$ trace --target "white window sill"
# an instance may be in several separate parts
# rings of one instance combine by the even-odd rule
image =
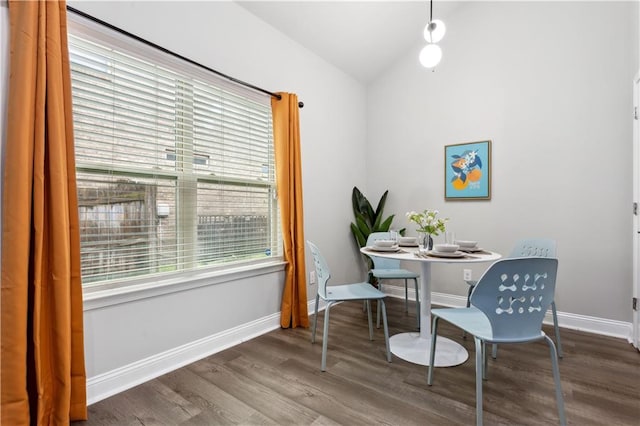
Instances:
[[[154,277],[118,283],[109,283],[109,286],[99,286],[83,288],[83,310],[87,311],[138,300],[211,285],[248,278],[281,271],[285,269],[286,263],[282,260],[273,260],[268,262],[245,265],[239,267],[214,270],[202,270],[173,274],[169,277]]]

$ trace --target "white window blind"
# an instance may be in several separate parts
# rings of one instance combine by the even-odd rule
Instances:
[[[252,94],[214,75],[210,75],[165,54],[163,59],[155,49],[130,42],[134,48],[126,49],[127,40],[100,32],[87,36],[86,30],[75,32],[71,25],[69,39],[81,238],[82,276],[85,285],[155,274],[256,262],[282,255],[280,224],[275,192],[275,177],[270,100],[267,96]]]

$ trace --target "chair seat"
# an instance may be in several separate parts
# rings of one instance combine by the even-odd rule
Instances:
[[[471,334],[476,336],[482,340],[489,343],[509,343],[516,342],[520,343],[528,341],[538,340],[544,338],[545,334],[541,331],[533,335],[527,336],[521,336],[516,339],[494,339],[490,322],[487,316],[476,307],[472,306],[468,308],[456,308],[432,309],[433,314]]]
[[[420,274],[404,269],[371,269],[371,274],[376,277],[382,279],[409,279],[418,278]]]
[[[322,299],[329,301],[336,300],[334,301],[350,300],[373,299],[383,299],[386,295],[368,283],[354,283],[354,284],[327,286],[326,289],[326,296]]]

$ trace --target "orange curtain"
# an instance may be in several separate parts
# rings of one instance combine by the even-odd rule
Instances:
[[[82,296],[80,269],[79,232],[72,121],[70,73],[67,40],[66,6],[64,1],[9,1],[10,30],[10,70],[6,143],[3,180],[1,310],[0,424],[6,425],[67,425],[72,420],[86,419],[86,380],[84,360]]]
[[[296,94],[280,93],[281,99],[272,98],[273,129],[275,148],[276,175],[278,198],[280,206],[285,259],[287,263],[285,284],[281,304],[281,326],[284,328],[309,327],[307,306],[304,227],[303,216],[302,185],[298,100]]]

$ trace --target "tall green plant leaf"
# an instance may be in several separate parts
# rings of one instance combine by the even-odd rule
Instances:
[[[370,227],[366,222],[363,215],[362,214],[358,214],[356,218],[356,223],[358,228],[363,235],[367,238],[371,232],[371,228]]]
[[[364,236],[364,235],[361,231],[355,224],[351,223],[351,230],[357,242],[360,247],[364,247],[366,244],[367,237]]]
[[[374,223],[375,219],[375,213],[370,203],[357,187],[354,187],[352,195],[352,201],[354,214],[360,213],[364,216],[365,220],[370,226]]]
[[[377,206],[375,214],[377,220],[377,217],[381,216],[385,205],[388,194],[388,190],[384,192],[384,193],[380,199]]]
[[[379,227],[379,231],[384,232],[390,231],[389,230],[394,217],[394,215],[390,215]]]
[[[378,215],[376,218],[375,222],[372,227],[372,232],[376,232],[380,230],[380,224],[382,219],[382,215]]]
[[[357,213],[361,212],[361,200],[363,197],[362,193],[359,191],[357,187],[354,187],[352,191],[352,207],[354,214]]]

